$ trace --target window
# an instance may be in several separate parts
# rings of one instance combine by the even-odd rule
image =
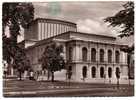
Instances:
[[[110,50],[108,50],[108,63],[111,63],[112,61],[112,51]]]
[[[104,50],[102,49],[100,49],[100,62],[104,62]]]
[[[96,62],[96,50],[97,49],[93,48],[91,50],[91,60],[92,62]]]
[[[116,63],[119,63],[120,59],[120,55],[119,51],[116,51],[115,54],[115,59]]]
[[[110,79],[112,76],[112,68],[109,67],[108,70],[108,75]]]
[[[96,76],[96,68],[94,67],[92,67],[92,68],[91,72],[92,70],[91,75],[92,73],[92,78],[95,78]]]
[[[88,77],[87,76],[87,67],[85,65],[82,70],[83,79],[84,78]]]
[[[82,57],[83,61],[87,61],[87,48],[85,47],[83,48],[82,49]]]
[[[73,51],[72,47],[69,47],[69,59],[71,62],[73,58],[72,55],[73,57],[72,53]]]
[[[100,77],[103,78],[104,78],[104,68],[102,66],[100,69]]]

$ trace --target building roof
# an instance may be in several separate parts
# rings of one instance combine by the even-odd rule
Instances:
[[[67,35],[67,38],[69,39],[64,41],[64,39],[63,39],[63,42],[67,42],[70,41],[75,40],[70,38],[70,36],[73,32],[74,34],[84,34],[84,35],[89,35],[90,36],[106,37],[106,38],[110,38],[114,40],[117,39],[114,37],[113,36],[99,35],[98,34],[92,34],[92,33],[82,33],[82,32],[74,32],[74,31],[70,31],[57,35],[53,37],[51,37],[47,39],[44,39],[37,42],[35,45],[28,47],[28,50],[29,48],[37,47],[38,46],[43,44],[47,44],[49,43],[55,39],[55,40],[59,39],[58,37],[62,36],[63,37],[63,35]],[[94,42],[96,42],[95,40]],[[115,44],[114,42],[113,44]],[[93,41],[90,41],[93,42]],[[105,44],[104,42],[103,43]],[[122,45],[120,44],[120,45]],[[61,39],[60,39],[61,40]],[[76,40],[76,39],[75,39]]]
[[[68,21],[67,21],[56,19],[43,18],[36,18],[36,19],[32,21],[30,25],[34,24],[35,23],[40,20],[50,21],[54,21],[64,23],[70,24],[76,26],[78,24]]]
[[[93,36],[105,37],[115,39],[117,38],[113,36],[111,36],[100,34],[88,33],[80,32],[68,31],[74,33],[75,33],[88,35]],[[67,33],[67,32],[66,31],[66,33]]]

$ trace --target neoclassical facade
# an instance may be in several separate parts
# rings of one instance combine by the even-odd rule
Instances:
[[[112,36],[100,35],[93,34],[89,33],[85,33],[77,32],[77,28],[75,23],[64,21],[52,19],[49,19],[37,18],[31,25],[30,29],[25,30],[25,39],[22,43],[26,51],[26,53],[31,63],[32,67],[34,71],[39,73],[44,77],[46,77],[42,79],[47,79],[47,75],[46,73],[42,73],[42,70],[41,65],[38,60],[41,56],[43,53],[46,46],[54,42],[58,43],[58,44],[63,46],[63,54],[66,64],[67,62],[66,69],[64,70],[56,73],[61,73],[61,76],[56,79],[58,79],[66,81],[67,79],[67,71],[71,71],[72,72],[71,81],[78,82],[100,83],[117,83],[117,76],[119,76],[120,83],[128,83],[128,71],[127,58],[127,54],[119,49],[123,47],[128,45],[123,45],[116,42],[116,38]]]

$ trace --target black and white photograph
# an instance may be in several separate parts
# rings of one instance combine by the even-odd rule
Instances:
[[[23,97],[134,97],[134,54],[134,1],[108,1],[72,1],[32,2],[2,2],[2,47],[1,45],[2,51],[2,91],[3,98]]]

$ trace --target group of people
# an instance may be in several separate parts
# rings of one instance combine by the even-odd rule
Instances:
[[[40,76],[44,75],[46,73],[44,72],[39,71],[33,72],[35,71],[30,70],[28,75],[30,80],[39,80]]]

